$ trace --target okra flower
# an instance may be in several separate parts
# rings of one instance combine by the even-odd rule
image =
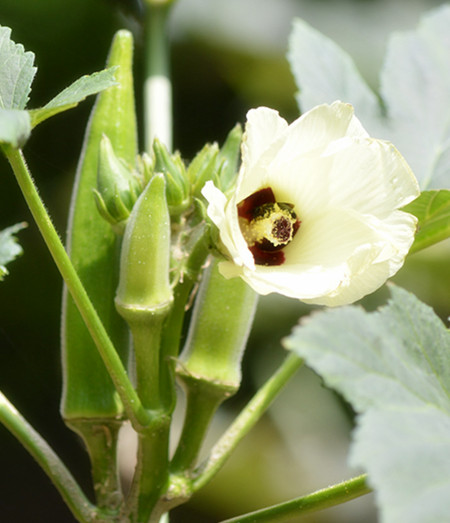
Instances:
[[[239,276],[261,295],[275,292],[310,303],[333,306],[351,303],[374,291],[399,270],[413,241],[417,218],[398,209],[419,196],[418,184],[407,163],[391,143],[371,138],[354,115],[352,106],[339,102],[318,106],[303,115],[290,125],[273,110],[262,107],[249,111],[242,146],[242,163],[234,193],[229,198],[210,182],[206,183],[202,192],[209,203],[208,214],[219,230],[222,250],[227,259],[220,264],[220,271],[227,278]]]

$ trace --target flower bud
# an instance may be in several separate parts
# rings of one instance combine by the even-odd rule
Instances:
[[[166,180],[166,187],[167,201],[171,216],[179,215],[190,206],[190,186],[185,167],[178,153],[170,154],[165,146],[157,139],[154,139],[153,148],[155,159],[155,171],[163,173]]]
[[[138,155],[136,160],[137,164],[137,169],[141,178],[144,188],[153,176],[155,171],[155,161],[153,157],[148,154],[144,152],[142,155]]]
[[[214,143],[215,144],[207,144],[199,151],[190,164],[187,171],[187,175],[192,187],[192,194],[197,197],[200,196],[200,192],[204,185],[208,180],[212,180],[217,184],[217,160],[219,152],[218,144]]]
[[[118,224],[126,221],[142,189],[142,187],[135,172],[120,158],[116,156],[109,138],[104,134],[100,142],[97,178],[97,189],[94,189],[94,195],[98,210],[103,217],[109,222],[114,225]]]
[[[226,194],[234,185],[236,180],[240,155],[240,148],[242,137],[242,128],[238,123],[229,133],[224,144],[221,148],[217,157],[218,181],[218,187]]]

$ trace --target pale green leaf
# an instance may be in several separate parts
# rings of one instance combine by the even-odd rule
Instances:
[[[31,132],[31,128],[30,117],[28,111],[15,109],[0,109],[0,144],[7,144],[15,148],[18,148],[23,146],[27,140]]]
[[[414,243],[409,253],[413,253],[446,239],[450,237],[450,190],[441,190],[439,191],[428,191],[422,192],[420,196],[401,210],[414,214],[418,219],[418,227]]]
[[[410,164],[422,188],[450,188],[450,65],[450,5],[445,5],[432,11],[423,18],[417,31],[393,35],[390,40],[381,76],[380,103],[361,78],[351,58],[333,42],[301,21],[295,23],[290,43],[289,59],[299,90],[297,98],[301,109],[305,111],[318,104],[331,102],[338,99],[353,104],[357,115],[372,136],[392,141]]]
[[[309,110],[314,106],[339,100],[350,103],[355,107],[355,111],[370,133],[376,135],[379,131],[379,122],[381,115],[378,99],[362,78],[351,57],[334,42],[313,28],[301,19],[295,19],[290,40],[288,57],[299,91],[296,96],[297,102],[303,111]]]
[[[381,76],[381,95],[387,107],[389,123],[393,130],[392,140],[405,156],[415,172],[420,176],[422,188],[450,188],[450,8],[449,4],[435,10],[423,17],[417,31],[400,34],[394,34],[391,38]]]
[[[86,98],[116,84],[114,76],[115,67],[81,77],[61,92],[42,108],[34,109],[30,111],[31,119],[33,127],[50,117],[54,115],[77,106],[82,101]]]
[[[0,108],[5,109],[24,109],[28,100],[32,82],[37,69],[33,66],[34,60],[34,54],[31,52],[26,52],[21,44],[14,43],[11,39],[11,29],[0,26]]]
[[[8,272],[5,266],[22,253],[22,248],[17,241],[14,235],[26,226],[26,223],[19,223],[0,231],[0,282]]]
[[[351,306],[316,314],[284,340],[284,345],[298,354],[324,379],[328,386],[336,389],[351,403],[358,414],[351,452],[351,463],[368,471],[370,483],[374,487],[383,523],[438,523],[450,520],[450,391],[450,333],[432,310],[412,295],[397,287],[392,287],[392,298],[388,305],[373,313],[367,313],[359,307]]]

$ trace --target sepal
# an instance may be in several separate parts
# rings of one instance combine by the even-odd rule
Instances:
[[[161,143],[158,139],[154,139],[153,150],[155,158],[154,171],[163,174],[166,181],[166,186],[167,202],[171,216],[179,216],[191,205],[190,190],[190,186],[185,166],[178,152],[170,154],[165,145]]]

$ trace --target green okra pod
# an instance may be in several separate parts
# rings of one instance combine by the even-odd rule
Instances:
[[[202,280],[196,301],[186,344],[180,356],[180,364],[177,370],[177,374],[183,381],[196,380],[204,381],[234,391],[239,387],[241,379],[241,361],[253,319],[258,295],[242,280],[238,278],[227,280],[220,273],[218,269],[218,261],[214,260],[208,268]]]
[[[253,320],[257,302],[257,294],[242,280],[238,278],[227,280],[218,271],[218,261],[214,260],[204,275],[197,296],[185,346],[180,356],[177,368],[177,375],[186,392],[187,402],[184,425],[178,446],[170,468],[175,474],[189,472],[195,464],[203,440],[213,415],[220,404],[238,390],[241,380],[241,361]]]
[[[77,171],[70,209],[67,242],[70,258],[121,358],[126,364],[128,348],[128,335],[126,326],[115,310],[114,297],[118,279],[118,264],[120,240],[97,210],[93,190],[97,184],[99,145],[103,135],[107,134],[117,156],[130,165],[134,164],[137,151],[137,136],[132,74],[133,43],[131,34],[127,31],[119,31],[114,38],[108,60],[108,66],[116,66],[116,85],[106,90],[99,95],[91,114]],[[123,411],[122,404],[94,343],[72,299],[65,288],[63,295],[62,336],[63,380],[62,414],[67,424],[81,436],[86,444],[92,461],[94,482],[98,486],[97,493],[99,502],[109,503],[108,494],[103,491],[106,481],[110,481],[110,490],[114,490],[115,442]]]
[[[159,496],[160,491],[166,482],[168,467],[168,452],[170,417],[163,409],[165,402],[163,396],[167,391],[161,391],[161,369],[170,363],[161,358],[161,330],[173,303],[172,290],[169,279],[171,238],[170,233],[170,218],[166,195],[166,182],[163,174],[155,173],[134,206],[125,229],[121,253],[120,280],[116,297],[116,306],[118,311],[128,324],[132,334],[136,374],[137,392],[142,403],[151,415],[151,422],[145,427],[140,428],[138,442],[138,462],[128,498],[132,512],[137,511],[137,517],[131,521],[149,521],[150,513]]]
[[[134,350],[136,360],[137,390],[146,408],[159,408],[159,357],[161,328],[172,305],[173,295],[169,279],[170,261],[170,217],[166,197],[165,180],[163,174],[155,174],[134,206],[125,230],[121,254],[120,279],[115,301],[118,312],[127,321],[133,336]]]

